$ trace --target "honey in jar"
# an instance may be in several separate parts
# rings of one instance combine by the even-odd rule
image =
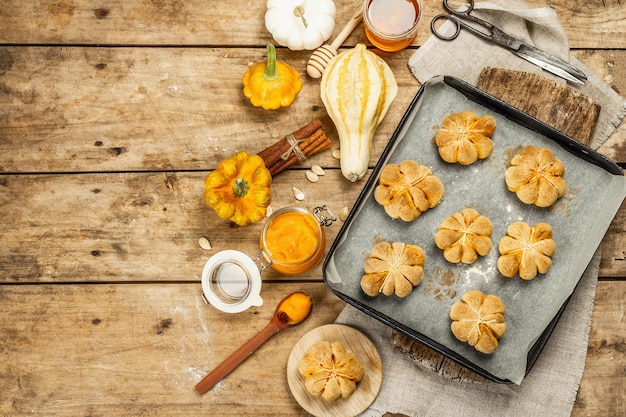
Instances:
[[[325,244],[325,233],[318,219],[311,213],[303,209],[291,207],[279,210],[273,213],[265,224],[261,237],[261,248],[266,257],[271,261],[271,267],[278,272],[291,275],[299,274],[308,271],[318,263],[324,254]]]
[[[417,33],[417,27],[421,14],[421,5],[420,0],[364,0],[364,8],[363,17],[366,35],[372,44],[382,50],[389,52],[395,52],[405,48],[411,44],[415,38]]]

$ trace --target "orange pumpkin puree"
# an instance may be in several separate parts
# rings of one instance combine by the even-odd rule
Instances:
[[[294,292],[283,299],[283,300],[277,308],[276,314],[280,314],[286,318],[286,323],[289,325],[294,325],[299,323],[308,317],[312,307],[312,298],[307,294],[300,292]]]
[[[287,211],[271,219],[265,234],[264,245],[272,262],[272,267],[280,272],[291,274],[301,273],[313,267],[319,260],[323,252],[323,244],[320,244],[320,225],[312,215],[295,211]]]

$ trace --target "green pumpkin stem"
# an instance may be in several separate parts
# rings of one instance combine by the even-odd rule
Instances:
[[[247,182],[242,178],[236,178],[236,179],[233,185],[233,190],[234,192],[237,197],[243,197],[247,194],[249,190],[249,186]]]
[[[267,44],[267,65],[264,74],[264,78],[267,80],[275,80],[278,76],[278,72],[276,68],[276,53],[275,48],[273,44]]]

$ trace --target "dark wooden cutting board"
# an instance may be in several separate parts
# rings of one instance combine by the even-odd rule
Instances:
[[[587,145],[591,142],[592,135],[600,110],[600,105],[591,99],[564,84],[558,83],[538,75],[524,72],[488,67],[483,69],[477,84],[478,88],[504,101],[575,139]]]
[[[589,145],[600,110],[599,104],[566,85],[558,83],[541,76],[529,73],[504,69],[487,67],[481,73],[476,87],[515,107],[575,139]],[[487,380],[417,341],[395,330],[392,333],[392,345],[418,365],[437,373],[444,377],[456,380],[479,382]]]

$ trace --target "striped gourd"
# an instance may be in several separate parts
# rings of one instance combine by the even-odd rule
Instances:
[[[342,174],[352,182],[361,179],[367,171],[371,152],[372,140],[376,129],[386,114],[397,93],[398,87],[392,71],[384,60],[369,50],[362,44],[357,44],[354,48],[340,53],[329,62],[321,80],[321,97],[326,109],[338,132],[340,141],[340,158]]]

